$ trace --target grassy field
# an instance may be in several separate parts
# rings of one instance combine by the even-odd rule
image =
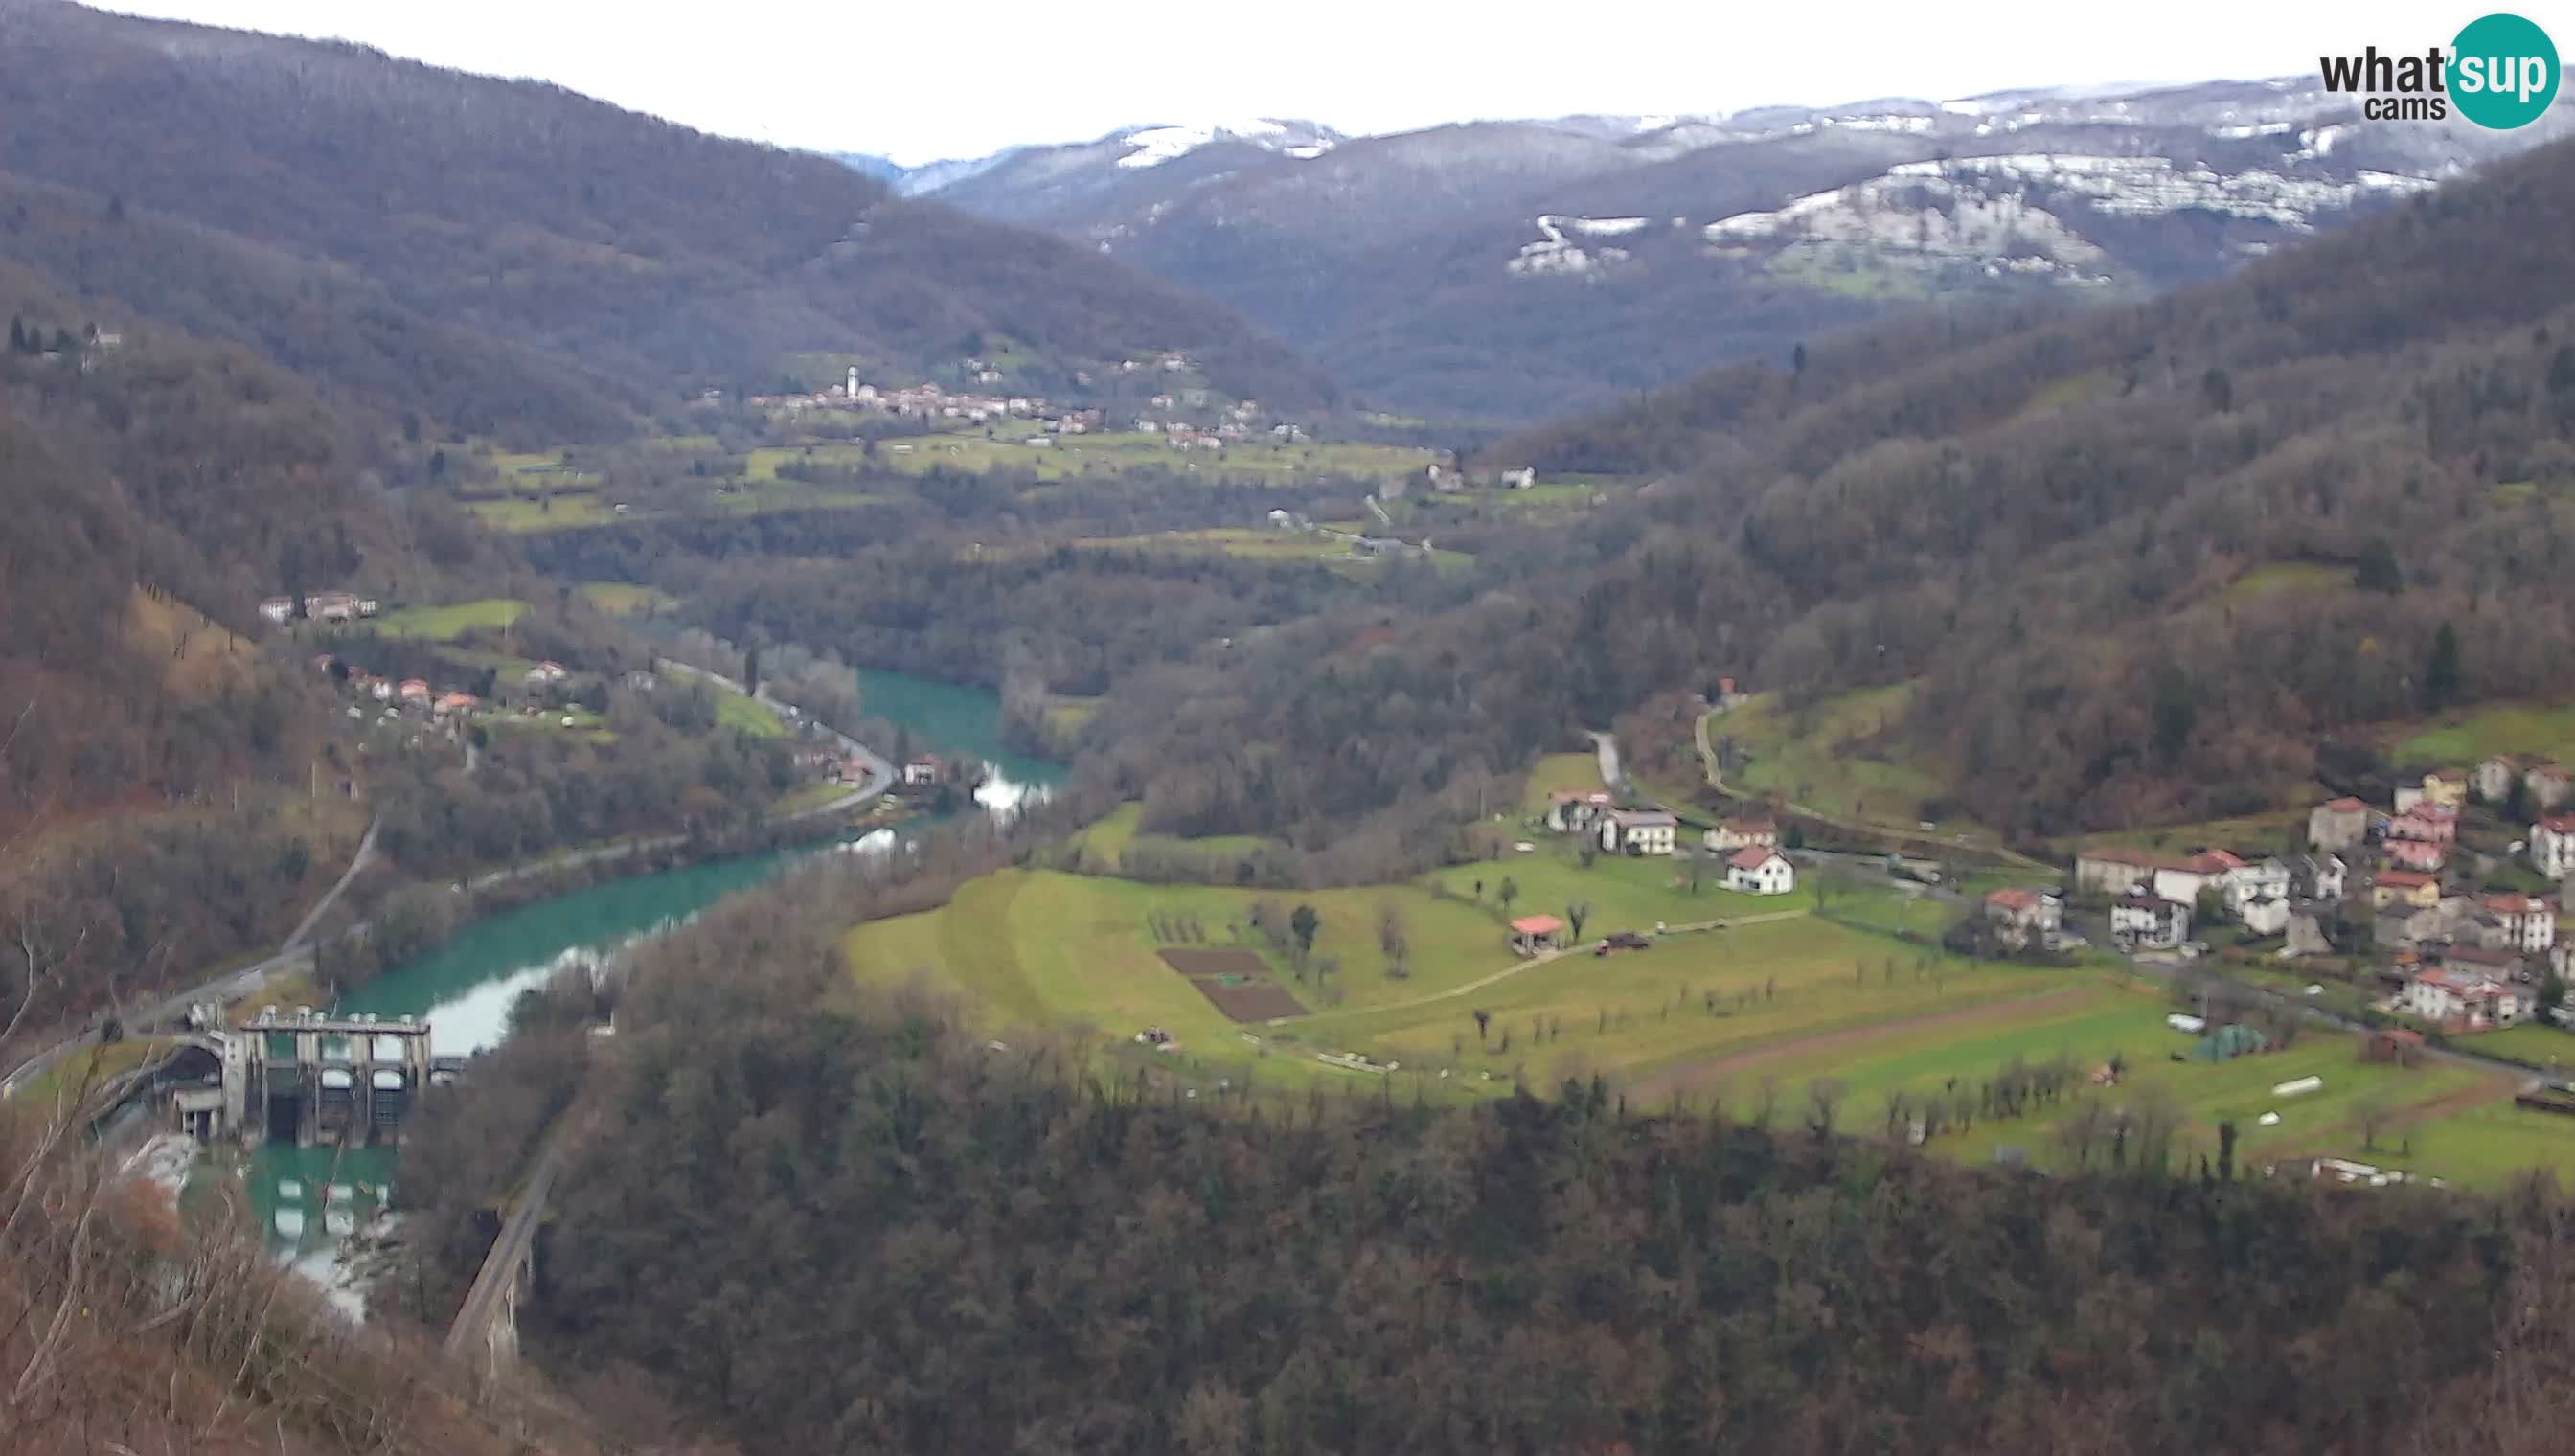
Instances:
[[[2278,596],[2317,593],[2348,588],[2354,580],[2354,568],[2334,565],[2290,562],[2265,564],[2249,569],[2229,584],[2219,596],[2219,600],[2232,603],[2255,602]]]
[[[1175,851],[1217,855],[1244,855],[1269,845],[1271,841],[1252,835],[1215,835],[1192,838],[1146,833],[1141,830],[1142,804],[1130,801],[1076,835],[1075,842],[1087,853],[1114,868],[1126,850],[1140,843],[1168,848]]]
[[[1103,702],[1102,698],[1067,695],[1054,695],[1045,709],[1047,726],[1052,732],[1067,734],[1076,733],[1086,728],[1098,712]]]
[[[2575,1071],[2575,1035],[2550,1025],[2531,1022],[2499,1030],[2458,1037],[2452,1043],[2462,1050],[2515,1059],[2543,1068]]]
[[[2575,1118],[2521,1108],[2508,1101],[2496,1101],[2409,1124],[2381,1134],[2373,1145],[2352,1134],[2341,1139],[2326,1153],[2480,1190],[2500,1191],[2531,1171],[2551,1173],[2561,1187],[2575,1187]]]
[[[2250,854],[2282,852],[2303,844],[2307,810],[2304,806],[2227,819],[2109,832],[2085,836],[2079,844],[2094,846],[2121,846],[2179,853],[2203,846],[2223,846]],[[2322,798],[2324,792],[2317,788],[2313,795]],[[2066,846],[2069,852],[2077,845],[2070,841]]]
[[[449,642],[475,630],[504,631],[528,610],[526,603],[512,599],[486,599],[444,606],[409,608],[387,614],[375,620],[375,630],[387,637]]]
[[[709,692],[714,702],[719,726],[732,728],[760,737],[776,737],[785,735],[786,728],[776,711],[764,703],[744,695],[710,688]]]
[[[1824,1040],[1805,1050],[1791,1045],[1756,1071],[1779,1082],[1782,1106],[1803,1106],[1807,1084],[1826,1076],[1843,1088],[1845,1129],[1882,1132],[1888,1093],[1935,1094],[1952,1085],[1975,1086],[2016,1056],[2034,1064],[2064,1055],[2088,1073],[2117,1055],[2128,1070],[2114,1088],[2085,1087],[2054,1105],[2017,1118],[1976,1120],[1966,1131],[1934,1139],[1932,1150],[1971,1161],[1989,1160],[2001,1146],[2016,1146],[2042,1166],[2061,1162],[2060,1131],[2088,1099],[2126,1107],[2146,1098],[2165,1099],[2183,1118],[2176,1149],[2192,1156],[2216,1151],[2218,1122],[2232,1120],[2239,1126],[2239,1156],[2253,1163],[2282,1156],[2338,1152],[2361,1144],[2360,1111],[2375,1101],[2388,1107],[2391,1127],[2415,1115],[2505,1094],[2512,1079],[2443,1062],[2410,1069],[2362,1060],[2359,1036],[2311,1031],[2288,1049],[2218,1063],[2171,1059],[2196,1039],[2163,1023],[2172,1007],[2160,988],[2108,973],[2078,972],[2056,994],[2004,1004],[2001,1013],[1974,1025],[1954,1023],[1895,1028],[1860,1048]],[[2277,1096],[2272,1088],[2310,1074],[2322,1078],[2322,1088],[2301,1095]],[[1749,1090],[1740,1076],[1727,1100],[1741,1107]],[[2548,1149],[2533,1145],[2524,1155],[2544,1159]],[[2266,1111],[2280,1114],[2276,1125],[2261,1125]]]
[[[1598,854],[1586,868],[1580,861],[1574,841],[1549,835],[1536,840],[1533,852],[1442,868],[1426,878],[1501,917],[1504,881],[1515,891],[1508,915],[1549,914],[1568,919],[1567,906],[1579,903],[1590,907],[1583,934],[1591,938],[1616,930],[1648,931],[1658,922],[1678,924],[1813,908],[1814,891],[1810,883],[1784,895],[1757,896],[1724,889],[1720,864],[1707,863],[1698,892],[1690,892],[1687,864],[1671,858]]]
[[[2431,766],[2469,766],[2484,757],[2498,753],[2544,755],[2575,762],[2575,705],[2506,704],[2452,715],[2437,723],[2416,728],[2398,738],[2391,752],[2398,763]]]
[[[559,492],[534,501],[516,497],[470,500],[467,507],[489,528],[516,534],[554,530],[598,524],[615,518],[611,510],[595,493],[585,490]]]
[[[1812,1082],[1836,1082],[1845,1131],[1881,1132],[1889,1095],[1978,1086],[2011,1060],[2072,1062],[2084,1081],[2052,1106],[1934,1138],[1934,1153],[1980,1163],[2010,1145],[2044,1166],[2067,1160],[2062,1129],[2089,1103],[2120,1109],[2148,1097],[2171,1107],[2180,1158],[2214,1152],[2220,1121],[2236,1123],[2243,1166],[2326,1152],[2386,1162],[2410,1142],[2416,1164],[2456,1181],[2491,1187],[2522,1166],[2575,1166],[2575,1121],[2512,1111],[2513,1076],[2437,1061],[2411,1069],[2363,1060],[2358,1036],[2312,1030],[2289,1049],[2217,1063],[2172,1059],[2195,1039],[2169,1029],[2166,988],[2104,965],[2062,969],[1964,961],[1787,904],[1670,885],[1669,865],[1603,857],[1589,869],[1554,854],[1448,868],[1417,884],[1290,893],[1143,883],[1050,871],[1005,870],[967,884],[946,908],[855,927],[844,943],[858,985],[895,985],[916,977],[965,996],[990,1028],[1077,1026],[1123,1042],[1147,1024],[1171,1030],[1192,1069],[1347,1081],[1314,1053],[1360,1051],[1448,1094],[1477,1095],[1604,1072],[1642,1106],[1680,1099],[1750,1117],[1766,1095],[1783,1121],[1802,1115]],[[1702,919],[1720,903],[1749,910],[1727,929],[1656,937],[1646,950],[1526,961],[1508,954],[1493,892],[1504,871],[1523,884],[1514,911],[1563,913],[1552,901],[1580,893],[1594,906],[1590,935],[1619,920]],[[1308,1013],[1253,1026],[1234,1022],[1155,955],[1154,916],[1190,918],[1200,929],[1187,943],[1254,951]],[[1309,904],[1321,915],[1314,953],[1340,965],[1327,987],[1303,976],[1248,922],[1255,899]],[[1399,911],[1410,946],[1406,975],[1389,975],[1376,924],[1386,906]],[[1094,826],[1086,843],[1110,852],[1136,840],[1133,810]],[[2116,1087],[2091,1086],[2088,1073],[2117,1055],[2127,1069]],[[2282,1097],[2273,1087],[2312,1074],[2320,1089]],[[2363,1114],[2381,1121],[2377,1148],[2364,1149]]]
[[[1544,754],[1532,765],[1524,787],[1521,806],[1525,813],[1543,814],[1549,808],[1551,794],[1560,790],[1594,791],[1602,788],[1597,756],[1593,751]]]
[[[1600,956],[1582,952],[1477,978],[1463,993],[1319,1015],[1301,1034],[1404,1059],[1435,1059],[1479,1080],[1486,1074],[1504,1082],[1521,1077],[1544,1086],[1596,1071],[1617,1076],[1633,1098],[1652,1106],[1729,1076],[1729,1060],[1798,1039],[1946,1013],[2053,989],[2049,975],[2025,967],[1967,964],[1807,915],[1653,940],[1647,949]],[[1480,1032],[1473,1013],[1479,1009],[1490,1017]]]
[[[1799,711],[1788,711],[1774,693],[1757,694],[1708,725],[1712,735],[1722,735],[1749,752],[1750,758],[1728,781],[1752,793],[1778,793],[1832,815],[1907,824],[1924,819],[1924,801],[1945,793],[1943,778],[1929,765],[1872,756],[1866,741],[1900,721],[1910,703],[1909,685],[1839,694]],[[1964,820],[1940,822],[1939,829],[1982,833]]]
[[[612,616],[631,616],[666,610],[678,605],[678,600],[654,588],[621,583],[584,583],[579,590],[600,611]]]
[[[1112,538],[1087,538],[1072,544],[1092,549],[1202,554],[1211,552],[1253,560],[1321,562],[1354,559],[1347,544],[1333,538],[1292,531],[1246,528],[1217,528]]]
[[[1242,441],[1215,452],[1174,450],[1164,436],[1122,432],[1070,437],[1044,449],[1026,446],[1027,433],[993,439],[941,435],[906,442],[916,449],[902,454],[880,447],[879,466],[916,475],[936,468],[979,474],[1001,469],[1030,472],[1045,480],[1072,480],[1088,474],[1116,474],[1139,468],[1159,468],[1219,481],[1311,481],[1326,477],[1387,479],[1417,470],[1436,457],[1424,450],[1352,443]]]
[[[1109,878],[1013,868],[971,882],[943,909],[859,925],[844,940],[853,972],[862,984],[899,984],[918,974],[966,996],[988,1026],[1088,1025],[1122,1040],[1148,1024],[1165,1027],[1191,1051],[1224,1060],[1257,1056],[1245,1033],[1274,1036],[1267,1026],[1245,1026],[1227,1017],[1157,955],[1149,916],[1195,916],[1207,947],[1250,949],[1268,961],[1278,982],[1306,1004],[1372,1005],[1453,986],[1511,963],[1499,932],[1479,913],[1409,886],[1272,893],[1193,885],[1149,885]],[[1321,919],[1312,953],[1340,967],[1323,988],[1303,978],[1246,922],[1250,906],[1266,897],[1285,909],[1310,903]],[[1413,948],[1403,978],[1391,977],[1375,931],[1379,910],[1390,905],[1402,913]],[[1310,1069],[1306,1052],[1264,1060]]]

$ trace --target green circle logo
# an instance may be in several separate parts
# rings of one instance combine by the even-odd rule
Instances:
[[[2490,14],[2468,23],[2455,38],[2447,86],[2459,112],[2476,124],[2493,130],[2511,130],[2529,124],[2545,112],[2559,90],[2558,53],[2548,35],[2536,23],[2515,14]]]

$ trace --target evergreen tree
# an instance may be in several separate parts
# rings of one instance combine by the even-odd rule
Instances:
[[[2382,536],[2372,539],[2364,549],[2356,565],[2355,584],[2359,589],[2393,595],[2402,590],[2403,577],[2389,541]]]
[[[2445,621],[2436,634],[2424,675],[2423,691],[2425,704],[2430,711],[2437,712],[2450,705],[2456,699],[2460,677],[2460,643],[2453,626]]]
[[[1319,928],[1319,915],[1311,905],[1300,903],[1293,910],[1290,917],[1290,929],[1297,943],[1300,956],[1310,952],[1313,940]]]
[[[9,342],[8,347],[12,353],[27,353],[27,334],[22,320],[14,315],[10,325]]]

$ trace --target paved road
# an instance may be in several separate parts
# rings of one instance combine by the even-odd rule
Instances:
[[[1614,737],[1608,733],[1595,731],[1589,734],[1594,742],[1601,777],[1605,786],[1614,789],[1620,786],[1622,779],[1621,763]]]
[[[305,938],[322,913],[355,876],[373,849],[378,824],[372,822],[347,872],[276,954],[148,1003],[114,1012],[126,1027],[138,1028],[180,1022],[194,1005],[209,1001],[229,1003],[251,997],[274,975],[312,963],[313,947]],[[467,881],[467,888],[479,890],[505,882],[669,848],[686,842],[686,835],[668,835],[595,847],[547,860],[487,873]],[[846,754],[866,766],[866,780],[834,800],[778,818],[777,823],[795,823],[850,811],[885,793],[897,780],[894,765],[848,736],[829,728]],[[75,1051],[97,1041],[100,1023],[94,1024],[24,1059],[0,1077],[1,1098]],[[656,667],[703,679],[724,690],[741,694],[741,684],[670,661]],[[351,932],[363,932],[367,925],[360,921]]]

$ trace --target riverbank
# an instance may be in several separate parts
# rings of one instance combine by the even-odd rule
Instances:
[[[716,838],[664,838],[574,851],[472,877],[456,891],[470,902],[441,941],[350,987],[336,999],[340,1012],[428,1019],[435,1055],[470,1055],[500,1042],[520,996],[562,973],[604,965],[641,940],[663,933],[734,895],[757,886],[832,847],[892,846],[906,827],[938,819],[900,793],[868,793],[862,806],[901,805],[854,823],[842,803],[774,820],[753,833]],[[262,1229],[273,1253],[343,1299],[356,1272],[344,1260],[354,1234],[394,1200],[398,1149],[380,1146],[350,1151],[268,1145],[201,1164],[189,1196],[232,1201]],[[876,675],[875,718],[892,708],[926,750],[984,757],[993,770],[975,798],[988,812],[1007,812],[1064,781],[1063,765],[1001,751],[998,696],[894,675]]]

